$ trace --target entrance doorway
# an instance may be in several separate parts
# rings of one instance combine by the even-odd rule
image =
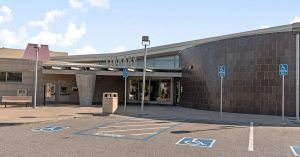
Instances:
[[[159,81],[157,80],[152,80],[150,84],[150,101],[157,101],[157,100],[159,97],[160,96],[159,91]]]
[[[173,82],[172,79],[162,79],[150,78],[152,79],[147,79],[145,82],[145,93],[144,97],[146,102],[148,103],[165,104],[172,104],[173,102],[173,90],[172,86]],[[128,96],[129,102],[140,102],[142,97],[142,79],[140,78],[129,78],[128,84],[129,84],[128,92],[129,94]]]

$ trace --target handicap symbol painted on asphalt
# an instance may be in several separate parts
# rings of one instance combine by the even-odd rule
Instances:
[[[290,146],[290,147],[292,151],[295,156],[300,156],[300,146]]]
[[[197,138],[185,137],[183,138],[176,143],[178,145],[186,145],[191,146],[202,147],[211,148],[215,142],[217,140],[211,139]]]
[[[49,132],[56,132],[61,131],[70,127],[56,126],[44,126],[46,127],[34,128],[30,130],[34,131]]]

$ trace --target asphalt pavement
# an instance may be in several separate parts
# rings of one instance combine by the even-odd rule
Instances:
[[[0,130],[1,147],[0,156],[19,157],[19,156],[30,157],[63,157],[102,156],[106,157],[121,156],[139,157],[144,156],[155,157],[159,156],[168,157],[188,157],[201,156],[216,157],[220,156],[225,157],[249,157],[253,156],[258,157],[272,156],[277,157],[296,156],[300,149],[300,131],[299,124],[291,117],[286,117],[284,121],[278,116],[226,113],[221,117],[219,112],[197,110],[174,106],[161,106],[157,105],[145,106],[143,114],[141,114],[140,106],[134,105],[127,106],[126,113],[122,112],[124,107],[120,106],[117,114],[103,114],[100,106],[81,107],[79,106],[50,106],[37,110],[25,108],[10,108],[6,114],[12,113],[11,117],[17,117],[11,121],[19,123],[2,123]],[[34,123],[31,121],[26,120],[27,118],[34,119]],[[0,112],[4,113],[6,109],[2,108]],[[6,117],[1,116],[0,118],[4,121]],[[13,110],[20,111],[16,113],[13,113]],[[295,148],[294,151],[290,148]]]
[[[0,156],[11,156],[50,157],[54,156],[65,157],[87,156],[91,157],[95,156],[128,156],[135,157],[146,156],[153,157],[162,156],[166,157],[199,156],[203,156],[214,157],[219,156],[230,157],[253,156],[257,157],[272,156],[278,157],[289,156],[295,156],[289,146],[300,146],[300,140],[299,127],[279,126],[273,126],[253,125],[253,137],[252,146],[253,150],[249,150],[250,138],[250,124],[246,125],[213,124],[209,123],[191,122],[184,119],[165,117],[136,117],[116,115],[110,115],[108,116],[98,116],[67,119],[56,121],[27,124],[21,125],[0,127],[1,150],[0,151]]]

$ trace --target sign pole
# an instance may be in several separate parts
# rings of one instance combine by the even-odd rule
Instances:
[[[125,83],[123,84],[125,84],[124,89],[124,107],[123,111],[124,115],[126,111],[126,100],[127,98],[126,97],[127,93],[126,95],[127,91],[127,84],[128,70],[129,69],[125,68],[123,70],[123,75]]]
[[[282,75],[282,121],[284,121],[284,75]]]
[[[299,43],[300,39],[299,34],[300,33],[296,34],[296,121],[299,122],[299,89],[300,91],[299,86],[299,51],[300,47]]]
[[[223,90],[223,77],[221,77],[221,90],[220,94],[221,92],[220,101],[220,114],[222,118],[222,99],[223,95],[222,97],[223,93],[222,90],[223,92],[222,88]]]
[[[282,77],[282,121],[284,121],[284,86],[285,88],[284,81],[285,75],[288,75],[288,64],[280,64],[279,67],[279,75],[283,76]]]
[[[124,113],[126,113],[126,99],[127,85],[127,77],[125,77],[125,81],[124,94]]]
[[[218,75],[221,79],[221,83],[220,88],[221,92],[220,90],[220,115],[222,119],[222,112],[223,108],[222,110],[223,104],[223,80],[225,76],[226,70],[225,71],[225,66],[218,66]]]

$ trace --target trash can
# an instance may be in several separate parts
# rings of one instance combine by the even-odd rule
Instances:
[[[102,104],[103,113],[115,113],[117,111],[118,105],[118,93],[103,93],[103,97]]]

